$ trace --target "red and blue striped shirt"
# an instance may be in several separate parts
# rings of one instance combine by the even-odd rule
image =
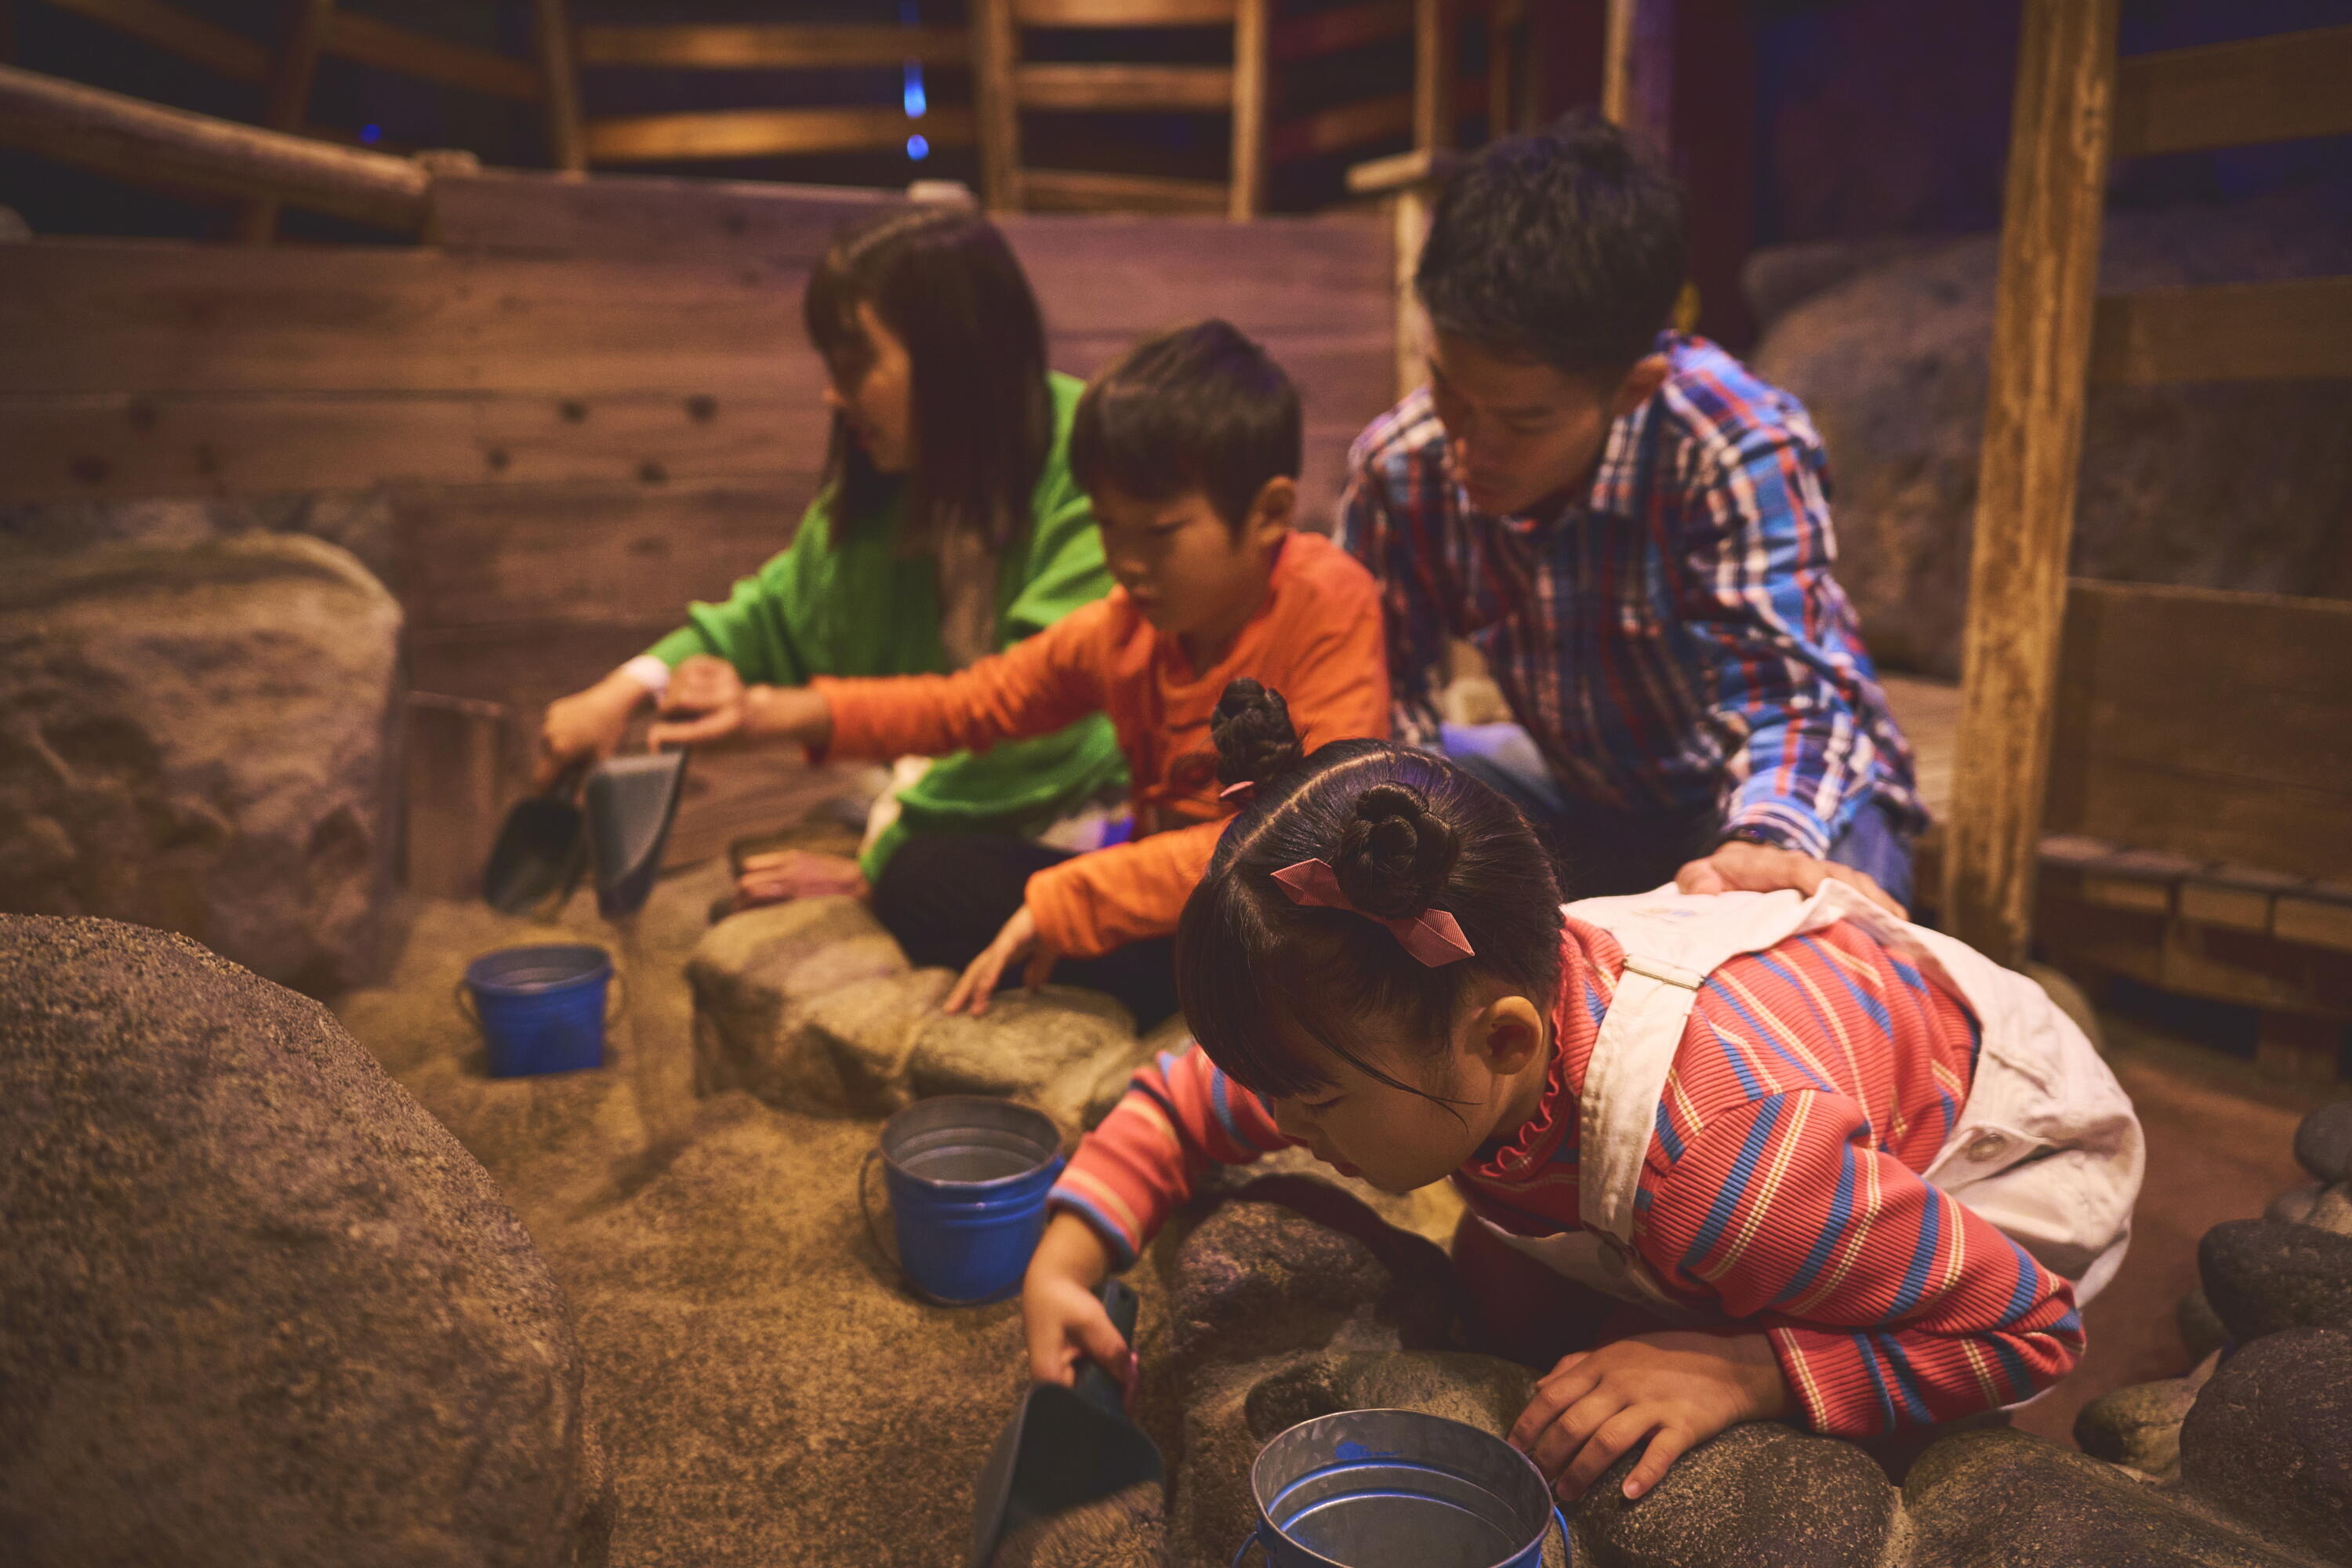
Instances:
[[[1635,1200],[1633,1248],[1675,1300],[1769,1333],[1793,1396],[1816,1430],[1853,1436],[1956,1418],[2024,1399],[2071,1370],[2084,1342],[2071,1288],[1979,1214],[1920,1178],[1952,1131],[1973,1079],[1978,1037],[1974,1018],[1953,994],[1856,926],[1842,923],[1724,964],[1699,992],[1660,1104]],[[1082,1215],[1128,1262],[1195,1186],[1208,1162],[1244,1163],[1286,1142],[1265,1100],[1233,1082],[1197,1048],[1159,1057],[1075,1155],[1052,1200]],[[1454,1173],[1454,1184],[1475,1212],[1516,1235],[1551,1235],[1580,1228],[1578,1094],[1624,956],[1608,931],[1570,919],[1548,1089],[1538,1112],[1500,1148]]]
[[[1706,340],[1669,333],[1660,340],[1670,371],[1660,391],[1612,426],[1591,484],[1558,514],[1501,518],[1473,513],[1455,481],[1446,437],[1424,387],[1364,430],[1353,446],[1339,536],[1382,583],[1398,741],[1433,746],[1438,735],[1433,678],[1448,638],[1465,638],[1482,650],[1512,710],[1569,793],[1623,811],[1720,808],[1726,827],[1752,827],[1783,846],[1821,857],[1864,802],[1880,797],[1910,831],[1924,826],[1908,747],[1888,710],[1850,604],[1830,573],[1834,556],[1822,447],[1800,404]]]

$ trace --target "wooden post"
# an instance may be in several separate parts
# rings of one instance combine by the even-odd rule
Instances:
[[[518,751],[519,715],[506,704],[413,691],[407,695],[403,759],[404,778],[404,879],[410,890],[436,898],[470,899],[480,892],[480,874],[495,837],[500,816],[520,784],[511,764]]]
[[[1228,217],[1236,222],[1255,216],[1262,205],[1265,163],[1265,125],[1268,83],[1268,12],[1271,0],[1238,0],[1235,10],[1234,49],[1232,145]]]
[[[983,204],[990,212],[1018,212],[1024,205],[1019,163],[1018,104],[1014,79],[1019,53],[1012,0],[974,0],[971,16],[974,94],[978,114],[978,138]]]
[[[1422,332],[1422,316],[1414,289],[1414,277],[1432,219],[1432,204],[1428,185],[1417,183],[1398,190],[1391,202],[1395,252],[1395,351],[1398,398],[1402,398],[1422,384],[1426,376]]]
[[[1670,154],[1672,121],[1674,0],[1608,0],[1603,50],[1602,112],[1663,160]]]
[[[264,122],[268,128],[289,133],[299,132],[305,121],[318,59],[335,0],[292,0],[285,43],[275,61],[268,84]],[[244,244],[267,245],[274,239],[279,205],[272,199],[261,198],[246,202],[238,213],[237,237]]]
[[[2015,966],[2027,954],[2089,363],[2101,218],[2109,160],[2117,0],[2025,0],[1964,643],[1964,676],[1950,819],[1946,826],[1943,915],[1948,931],[1999,961]]]
[[[582,119],[578,78],[566,0],[536,0],[536,46],[543,89],[551,166],[565,173],[583,173],[587,167],[586,140]]]
[[[1494,0],[1487,17],[1487,139],[1497,139],[1521,130],[1514,89],[1518,77],[1514,64],[1528,54],[1526,0]]]
[[[1413,129],[1415,149],[1427,153],[1453,146],[1455,128],[1454,91],[1457,65],[1456,41],[1458,15],[1454,0],[1415,0],[1415,28]]]

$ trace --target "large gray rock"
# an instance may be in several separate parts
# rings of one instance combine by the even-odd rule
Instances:
[[[2199,1244],[2199,1264],[2204,1289],[2219,1317],[2241,1343],[2288,1328],[2302,1326],[2352,1328],[2352,1237],[2281,1219],[2231,1220],[2211,1227]]]
[[[1998,239],[1986,236],[1869,266],[1801,300],[1769,326],[1752,358],[1759,372],[1802,399],[1827,445],[1840,552],[1838,577],[1859,611],[1872,649],[1888,667],[1956,677],[1988,378]],[[2352,416],[2352,382],[2259,382],[2093,389],[2085,429],[2072,571],[2088,577],[2352,597],[2352,558],[2339,544],[2352,505],[2352,446],[2340,438]],[[2231,207],[2113,214],[2105,228],[2102,289],[2113,290],[2334,274],[2352,247],[2352,215],[2298,197]]]
[[[2294,1146],[2296,1159],[2309,1172],[2322,1182],[2352,1182],[2352,1100],[2345,1100],[2312,1110],[2298,1125]]]
[[[1106,994],[1052,985],[1034,994],[1020,990],[998,994],[980,1017],[931,1011],[920,1026],[906,1065],[906,1088],[916,1099],[952,1093],[1000,1096],[1022,1100],[1047,1112],[1072,1138],[1082,1130],[1085,1111],[1102,1077],[1132,1070],[1138,1047],[1132,1017],[1124,1006]]]
[[[2307,1560],[2238,1532],[2120,1469],[2009,1428],[1948,1436],[1927,1450],[1908,1474],[1903,1494],[1910,1540],[1909,1568],[1987,1568],[1993,1564],[2048,1564],[2081,1568],[2310,1568]]]
[[[810,1047],[830,1058],[846,1108],[857,1114],[885,1117],[912,1101],[908,1081],[908,1061],[918,1039],[955,981],[954,972],[935,968],[873,977],[853,983],[810,1002],[804,1015]]]
[[[111,917],[184,933],[265,976],[319,992],[360,981],[373,969],[387,880],[393,725],[396,717],[399,608],[383,587],[343,551],[309,538],[258,536],[173,549],[123,544],[62,554],[15,553],[0,585],[0,906],[22,912]]]
[[[357,490],[23,502],[0,506],[0,544],[51,554],[78,552],[100,544],[135,544],[176,551],[234,539],[256,539],[272,535],[309,535],[350,552],[374,576],[401,590],[395,521],[388,489]]]
[[[612,1507],[582,1395],[582,1362],[565,1305],[530,1239],[480,1167],[317,1005],[176,936],[110,921],[0,917],[0,1210],[9,1217],[0,1298],[0,1521],[13,1563],[39,1564],[327,1563],[550,1565],[602,1562]]]
[[[819,998],[856,983],[907,973],[910,966],[897,944],[860,901],[846,896],[797,900],[735,914],[711,926],[694,950],[686,970],[695,995],[696,1089],[706,1094],[740,1087],[780,1108],[841,1111],[852,1101],[833,1051],[806,1027],[808,1007]]]
[[[2126,1386],[2093,1400],[2077,1414],[2073,1434],[2079,1447],[2093,1457],[2131,1468],[2162,1482],[2179,1478],[2180,1431],[2183,1421],[2219,1363],[2218,1352],[2207,1356],[2192,1373],[2185,1376]]]
[[[2352,1332],[2305,1328],[2280,1332],[2248,1345],[2224,1363],[2201,1393],[2181,1430],[2180,1447],[2182,1480],[2192,1493],[2232,1512],[2271,1538],[2310,1550],[2330,1563],[2352,1561]]]
[[[1680,1568],[1686,1564],[1832,1568],[1878,1562],[1895,1522],[1897,1494],[1874,1461],[1852,1444],[1807,1435],[1774,1422],[1736,1426],[1681,1458],[1650,1494],[1629,1503],[1622,1484],[1639,1458],[1639,1448],[1619,1459],[1581,1498],[1571,1513],[1582,1561],[1605,1568]]]

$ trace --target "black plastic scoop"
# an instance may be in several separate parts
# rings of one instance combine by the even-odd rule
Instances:
[[[683,791],[688,752],[682,749],[614,757],[599,764],[588,779],[586,789],[587,836],[593,846],[600,913],[608,920],[634,913],[646,903],[658,877],[662,852]]]
[[[526,799],[512,806],[496,839],[482,878],[482,896],[492,907],[508,915],[527,913],[551,900],[560,902],[568,898],[584,871],[586,848],[582,813],[576,800],[588,763],[583,760],[565,768],[546,794]]]
[[[1164,1481],[1164,1466],[1158,1447],[1124,1413],[1121,1388],[1089,1359],[1081,1363],[1075,1389],[1050,1384],[1033,1384],[993,1448],[975,1487],[977,1511],[970,1568],[986,1568],[1003,1536],[1026,1523],[1097,1500],[1139,1483]],[[1122,1338],[1132,1343],[1138,1300],[1131,1289],[1115,1279],[1104,1284],[1100,1299]]]

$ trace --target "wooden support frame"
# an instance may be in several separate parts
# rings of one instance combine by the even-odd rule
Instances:
[[[551,165],[564,173],[583,173],[587,167],[588,151],[580,104],[577,67],[572,40],[572,31],[566,0],[535,0],[534,38],[545,108],[545,115]]]
[[[929,67],[969,64],[972,43],[966,28],[941,26],[771,25],[598,25],[580,27],[576,41],[577,64],[587,67],[661,67],[694,69],[738,69],[887,67],[912,58]]]
[[[286,39],[274,61],[262,122],[268,129],[289,133],[299,132],[305,121],[317,64],[335,7],[335,0],[287,0],[289,14]],[[239,210],[236,237],[243,243],[259,246],[274,240],[278,209],[277,202],[267,197],[249,200]]]
[[[2033,888],[2089,364],[2101,211],[2106,185],[2116,66],[2116,0],[2026,0],[2004,213],[1989,397],[1964,639],[1962,702],[1952,811],[1945,839],[1945,928],[2001,963],[2022,963],[2031,932]]]
[[[1263,206],[1266,163],[1266,119],[1269,89],[1268,61],[1271,0],[1238,0],[1235,7],[1232,98],[1232,141],[1228,217],[1240,222],[1255,215]]]
[[[2116,97],[2114,154],[2121,157],[2352,133],[2352,98],[2343,87],[2352,77],[2352,26],[2340,26],[2224,44],[2137,56],[2119,62]]]

